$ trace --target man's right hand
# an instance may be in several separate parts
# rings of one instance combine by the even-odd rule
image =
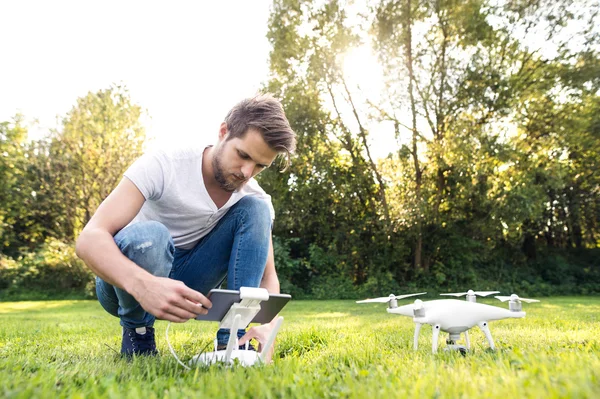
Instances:
[[[138,301],[145,310],[160,319],[176,322],[185,322],[196,317],[201,314],[206,314],[213,304],[202,294],[186,286],[183,282],[167,278],[148,275],[128,290]]]

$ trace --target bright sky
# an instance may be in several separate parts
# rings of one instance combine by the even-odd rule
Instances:
[[[271,0],[227,0],[158,2],[154,1],[45,1],[44,0],[0,1],[0,122],[9,120],[19,111],[28,121],[39,120],[39,125],[30,127],[30,137],[38,138],[57,124],[57,116],[63,117],[72,107],[77,99],[91,91],[108,88],[113,82],[126,84],[134,101],[146,109],[151,118],[147,123],[147,132],[156,137],[156,143],[171,143],[177,140],[193,142],[197,137],[216,138],[218,127],[231,106],[243,98],[254,95],[267,78],[270,46],[266,37]]]
[[[199,140],[215,140],[219,125],[230,108],[241,99],[254,95],[267,80],[270,45],[266,37],[271,0],[180,0],[168,2],[130,0],[124,1],[23,0],[0,2],[0,121],[8,121],[19,111],[29,123],[30,138],[39,138],[59,125],[57,117],[64,117],[78,98],[90,92],[108,88],[112,83],[123,84],[129,89],[132,99],[146,110],[151,119],[145,121],[147,132],[156,138],[154,145],[169,145],[182,142],[191,144]],[[361,85],[361,90],[373,101],[381,92],[383,82],[375,77],[382,74],[370,49],[364,46],[350,51],[344,68],[351,86]],[[389,123],[370,126],[371,149],[375,157],[382,156],[397,146]]]

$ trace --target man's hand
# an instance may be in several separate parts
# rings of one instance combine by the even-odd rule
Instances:
[[[206,314],[213,304],[202,294],[186,286],[183,282],[167,278],[148,275],[150,276],[140,281],[129,291],[138,301],[145,310],[160,319],[176,322],[185,322],[201,314]]]
[[[267,342],[272,330],[274,327],[277,320],[277,316],[274,320],[269,323],[258,326],[253,327],[248,330],[245,335],[240,338],[237,345],[244,345],[248,341],[254,338],[259,342],[259,351],[262,351],[262,349]],[[274,352],[275,342],[274,341],[265,359],[265,363],[270,363]]]

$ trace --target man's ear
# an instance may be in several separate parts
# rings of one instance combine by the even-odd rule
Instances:
[[[225,139],[228,132],[227,125],[227,123],[226,122],[222,122],[219,129],[219,140],[221,141]]]

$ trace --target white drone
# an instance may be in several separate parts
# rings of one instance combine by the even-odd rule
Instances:
[[[418,350],[418,337],[422,324],[430,324],[433,329],[432,352],[437,353],[439,334],[441,330],[450,334],[447,340],[448,349],[457,350],[464,354],[470,347],[468,330],[477,325],[484,333],[493,351],[495,347],[487,322],[509,318],[521,318],[526,315],[522,310],[522,302],[540,302],[534,299],[520,298],[515,294],[508,296],[494,296],[502,302],[509,301],[509,310],[476,302],[476,296],[485,296],[500,292],[496,291],[469,291],[462,293],[440,294],[459,297],[466,295],[466,301],[451,299],[424,301],[417,299],[414,303],[398,307],[397,300],[426,293],[421,293],[396,296],[392,294],[390,296],[359,301],[356,303],[389,303],[387,312],[412,317],[415,323],[414,344],[414,350]],[[466,347],[455,343],[460,339],[461,332],[465,334]]]

